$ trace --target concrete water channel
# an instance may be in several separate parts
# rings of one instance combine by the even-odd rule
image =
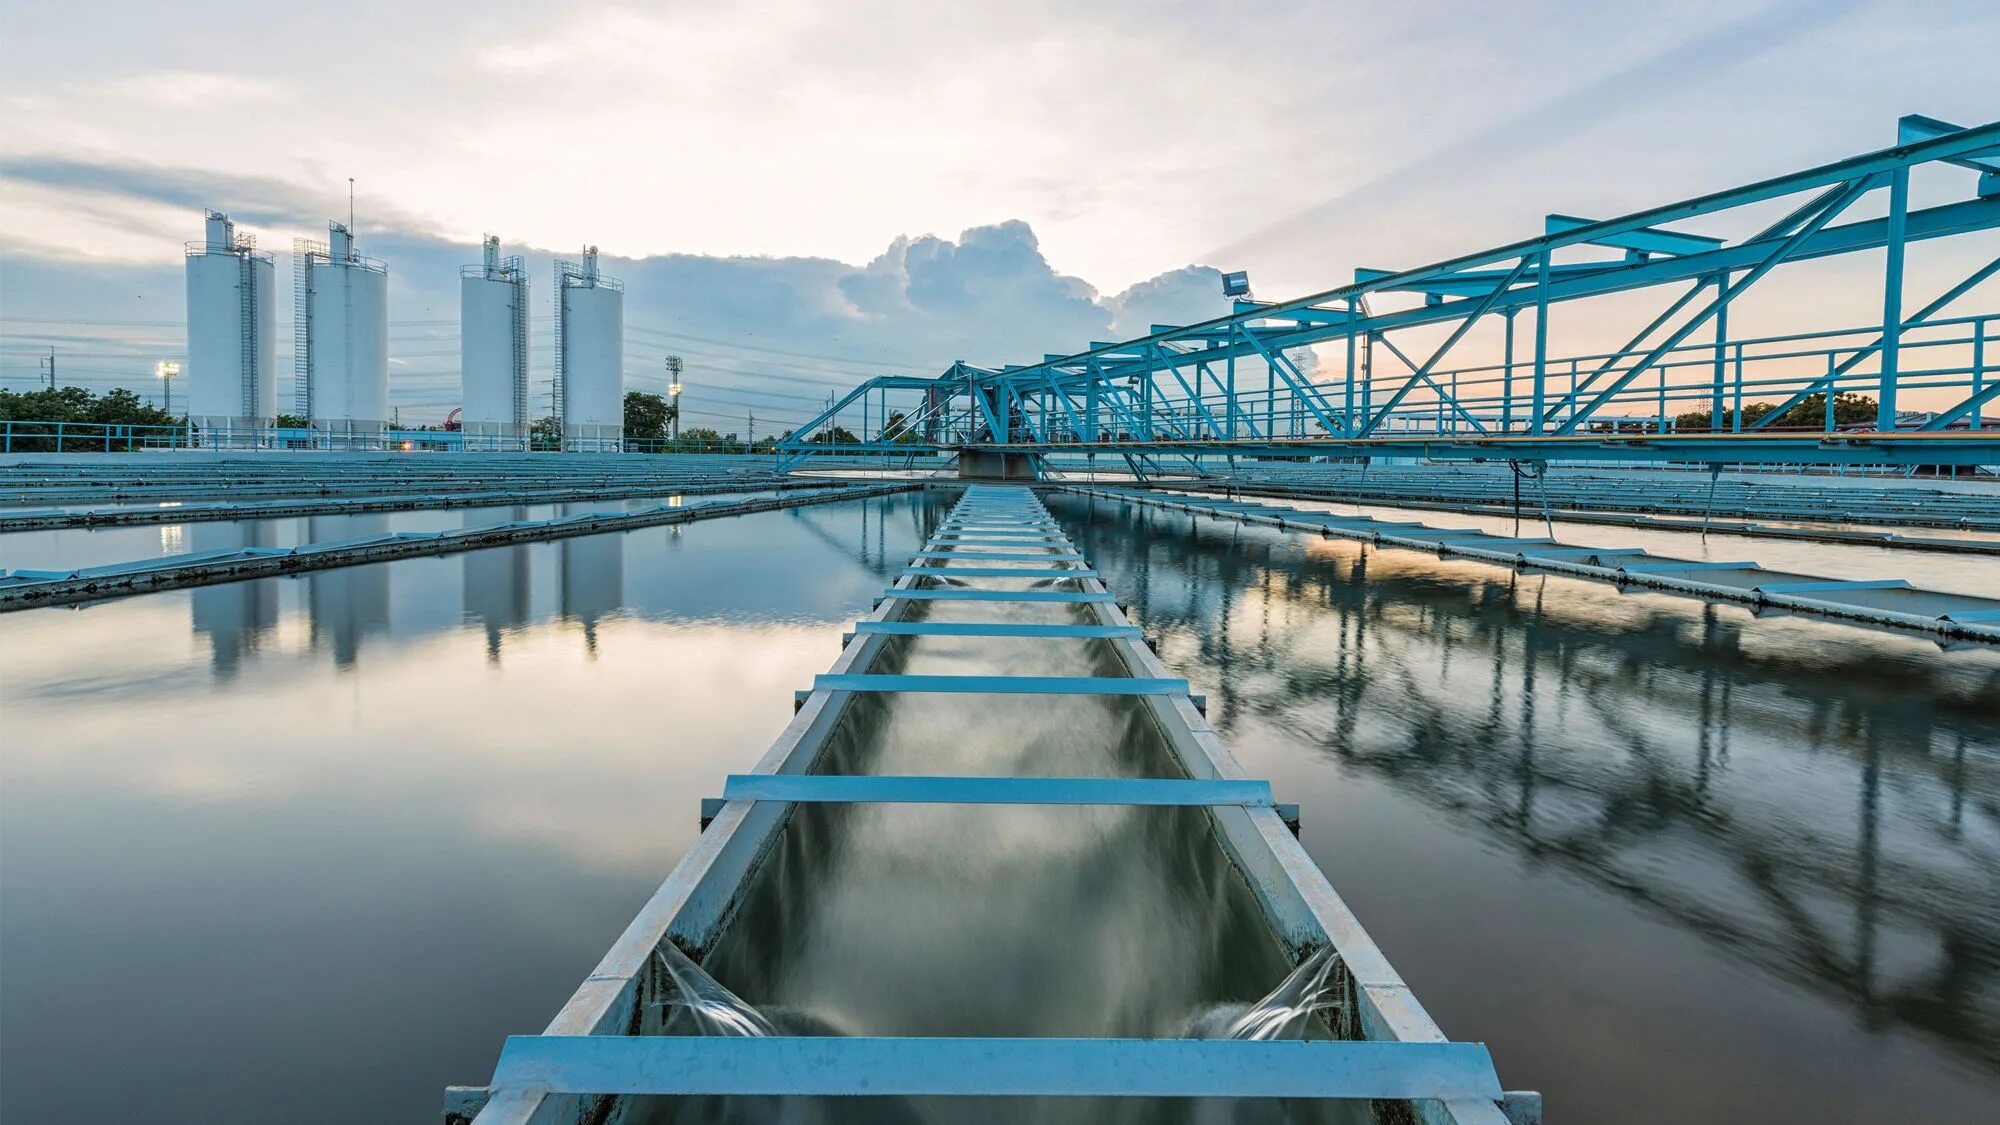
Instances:
[[[1994,943],[2000,920],[2000,664],[1989,647],[1531,569],[1087,496],[1042,494],[1092,579],[956,577],[962,588],[1107,592],[1114,602],[882,597],[943,582],[905,569],[1042,569],[1013,545],[933,550],[957,493],[930,491],[163,592],[0,617],[5,918],[6,1118],[263,1120],[277,1103],[295,1120],[429,1119],[443,1082],[485,1083],[503,1038],[543,1028],[680,855],[697,856],[744,806],[786,823],[710,944],[687,947],[716,978],[786,1026],[870,1037],[1115,1039],[1178,1034],[1267,993],[1299,955],[1211,818],[1277,819],[1276,847],[1294,838],[1275,808],[791,802],[833,790],[727,803],[701,833],[703,798],[754,795],[755,750],[817,723],[828,731],[817,776],[1169,778],[1187,759],[1155,717],[1166,706],[1299,810],[1297,853],[1327,876],[1446,1036],[1487,1043],[1507,1084],[1542,1088],[1555,1120],[1973,1120],[2000,1095]],[[941,694],[814,678],[825,674],[1185,679],[1187,695]],[[1257,1121],[1255,1106],[1043,1102],[1052,1115],[1139,1120],[1210,1110]],[[1064,638],[876,631],[855,621],[978,628],[1086,623],[1145,634]],[[702,1119],[685,1099],[632,1099],[629,1119]],[[919,1097],[896,1108],[920,1120],[956,1120],[966,1102]],[[885,1101],[847,1105],[882,1121]]]

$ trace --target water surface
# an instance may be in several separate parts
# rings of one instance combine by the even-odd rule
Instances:
[[[1167,665],[1210,693],[1210,720],[1246,767],[1302,806],[1304,843],[1448,1035],[1489,1042],[1507,1085],[1544,1090],[1553,1121],[1985,1121],[2000,1102],[2000,654],[1989,648],[1944,649],[1929,639],[1803,618],[1759,618],[1743,609],[1597,583],[1065,496],[1049,505],[1161,647]]]

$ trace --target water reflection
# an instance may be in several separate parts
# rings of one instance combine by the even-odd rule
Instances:
[[[624,559],[625,539],[621,536],[591,536],[560,540],[560,572],[561,614],[564,619],[575,622],[582,628],[586,649],[594,655],[597,650],[597,626],[599,621],[618,611],[624,600]],[[575,505],[565,515],[581,515],[589,510],[588,505]]]
[[[481,623],[485,630],[488,659],[495,664],[499,663],[502,635],[527,625],[532,615],[531,548],[527,543],[472,552],[462,555],[463,608],[466,621]],[[470,527],[491,521],[480,515],[467,513],[465,526]],[[525,508],[511,509],[510,520],[526,519]]]
[[[274,583],[254,582],[201,587],[190,592],[193,633],[209,640],[211,665],[218,679],[232,678],[244,659],[254,652],[277,626],[279,614],[278,592]],[[269,525],[222,523],[199,523],[186,526],[184,550],[199,552],[233,550],[274,545]]]
[[[1309,844],[1345,893],[1357,885],[1314,817],[1365,817],[1371,835],[1339,837],[1380,857],[1469,835],[1530,865],[1508,873],[1506,926],[1481,937],[1478,979],[1445,961],[1412,973],[1438,941],[1383,941],[1429,1007],[1480,1012],[1473,1022],[1445,1020],[1447,1031],[1518,1044],[1502,1073],[1529,1074],[1564,1105],[1563,1086],[1610,1082],[1613,1068],[1536,1065],[1579,1055],[1576,1024],[1555,1028],[1481,1006],[1495,973],[1547,974],[1539,1005],[1568,993],[1639,1011],[1631,980],[1594,978],[1589,960],[1566,961],[1550,952],[1602,939],[1579,931],[1532,874],[1549,866],[1706,945],[1710,955],[1679,988],[1697,995],[1742,971],[1808,993],[1877,1034],[1921,1037],[1927,1048],[1858,1041],[1803,1067],[1821,1079],[1863,1066],[1884,1069],[1880,1097],[1908,1094],[1917,1116],[1948,1117],[1967,1095],[1967,1064],[1990,1097],[2000,1062],[2000,657],[1989,650],[1942,651],[1930,641],[1803,619],[1759,619],[1742,610],[1585,582],[1071,498],[1050,505],[1161,645],[1170,666],[1212,689],[1211,720],[1251,766],[1302,790]],[[1378,936],[1417,914],[1404,889],[1356,906]],[[1714,1026],[1674,1026],[1675,1012],[1647,1011],[1646,1020],[1697,1058]],[[1805,1028],[1765,1029],[1746,1065],[1774,1064]],[[1423,824],[1382,816],[1384,800],[1421,806]],[[1497,892],[1455,885],[1421,887],[1427,896]],[[1765,1094],[1786,1082],[1777,1068],[1761,1076]],[[1777,1001],[1744,1018],[1777,1020]],[[1760,1003],[1738,987],[1730,1004]]]
[[[703,615],[758,616],[769,603],[773,587],[808,582],[785,555],[790,548],[730,527],[737,519],[495,548],[428,559],[311,572],[299,579],[269,579],[193,588],[189,593],[194,634],[205,641],[216,677],[226,677],[279,631],[289,611],[302,614],[309,649],[328,652],[337,668],[353,667],[367,645],[387,636],[417,638],[476,624],[484,630],[489,661],[499,663],[507,636],[546,619],[576,623],[586,652],[597,652],[601,624],[619,614],[670,619],[698,604]],[[927,535],[937,498],[908,496],[879,504],[795,508],[765,515],[763,527],[782,526],[813,547],[853,561],[888,585],[905,563],[911,537]],[[391,521],[411,513],[316,516],[308,519],[197,523],[170,529],[188,536],[187,550],[217,550],[363,537],[395,530]],[[707,553],[695,560],[711,580],[700,588],[665,581],[656,566],[628,574],[628,554],[680,549],[687,543],[723,548],[707,572]],[[478,509],[448,514],[460,526],[599,511],[603,504],[573,504],[555,508]],[[843,585],[822,595],[830,603],[849,592]]]
[[[329,649],[336,667],[347,668],[355,663],[364,638],[388,633],[390,625],[389,567],[379,565],[335,568],[310,572],[307,578],[312,647]],[[310,518],[315,541],[334,538],[335,531],[319,526],[327,520],[342,520],[341,538],[386,534],[388,521],[384,514]]]
[[[443,1084],[484,1079],[506,1034],[539,1028],[572,992],[697,833],[698,802],[785,728],[790,694],[828,666],[842,631],[885,585],[877,542],[905,558],[920,544],[934,501],[908,495],[816,510],[810,531],[789,511],[626,533],[621,595],[601,607],[594,660],[562,615],[561,544],[392,562],[334,596],[316,575],[184,590],[0,615],[0,1122],[197,1121],[231,1125],[286,1120],[435,1121]],[[492,661],[488,624],[524,617],[502,637],[506,661]],[[330,657],[339,632],[359,638],[337,675]],[[367,621],[385,590],[389,628]],[[481,583],[482,558],[511,559]]]

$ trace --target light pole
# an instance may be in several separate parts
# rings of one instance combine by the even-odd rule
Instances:
[[[181,364],[167,361],[159,361],[156,365],[156,375],[162,380],[163,392],[163,413],[167,414],[171,422],[171,379],[181,372]],[[169,438],[171,444],[174,438],[170,432]]]
[[[162,381],[165,395],[163,409],[165,413],[171,414],[171,380],[181,372],[181,364],[165,361],[161,361],[156,364],[156,374]]]
[[[683,387],[681,380],[683,365],[682,357],[678,355],[669,355],[664,358],[669,380],[669,391],[672,414],[670,421],[670,441],[678,442],[680,414],[679,405]]]

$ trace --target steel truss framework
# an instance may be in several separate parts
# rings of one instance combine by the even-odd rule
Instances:
[[[2000,430],[1985,424],[1984,408],[2000,395],[1992,364],[2000,345],[2000,312],[1939,315],[2000,270],[1996,257],[1921,305],[1904,299],[1907,245],[2000,228],[2000,123],[1967,128],[1916,115],[1902,119],[1896,147],[1605,221],[1551,214],[1542,236],[1405,271],[1357,270],[1353,284],[1285,302],[1236,301],[1231,315],[1187,326],[1157,325],[1144,337],[997,369],[958,362],[937,377],[882,376],[861,384],[779,444],[789,464],[819,454],[894,453],[944,449],[1119,455],[1140,475],[1217,456],[1392,455],[1487,459],[1876,464],[2000,464]],[[1730,306],[1779,266],[1885,250],[1879,324],[1748,339],[1729,335]],[[1556,357],[1549,346],[1552,305],[1662,287],[1672,294],[1665,308],[1613,353]],[[1670,225],[1793,201],[1784,215],[1736,241],[1674,229]],[[1470,331],[1492,317],[1504,327],[1504,356],[1499,364],[1447,366]],[[1910,205],[1911,171],[1941,165],[1959,197],[1914,210]],[[1876,399],[1875,423],[1857,430],[1836,424],[1833,399],[1848,391]],[[1923,415],[1899,410],[1899,391],[1948,392],[1956,403]],[[1297,349],[1344,357],[1332,379],[1310,368]],[[1842,220],[1861,199],[1885,192],[1886,215]],[[1405,351],[1410,329],[1443,342]],[[1404,295],[1396,309],[1370,309],[1375,296]],[[1675,411],[1705,414],[1699,427],[1678,425]],[[858,441],[830,440],[858,420]],[[1775,407],[1746,420],[1746,403]],[[1801,428],[1801,406],[1818,416]]]

